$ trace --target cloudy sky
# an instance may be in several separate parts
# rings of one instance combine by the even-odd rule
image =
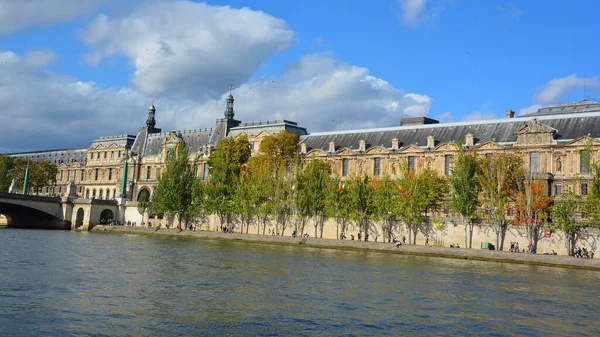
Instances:
[[[596,42],[600,29],[596,18],[600,5],[597,1],[524,1],[408,0],[369,1],[355,0],[222,1],[154,0],[0,0],[0,125],[0,152],[8,152],[89,146],[91,140],[104,135],[134,133],[144,124],[148,107],[154,98],[159,126],[166,130],[211,127],[224,113],[224,98],[232,85],[237,118],[245,122],[283,118],[293,120],[314,132],[319,131],[398,125],[400,119],[407,116],[428,116],[445,121],[475,120],[502,117],[507,108],[524,114],[544,106],[584,99],[584,86],[588,99],[600,100],[600,47]]]

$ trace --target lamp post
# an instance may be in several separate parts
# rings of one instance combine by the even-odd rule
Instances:
[[[123,198],[127,198],[127,187],[128,167],[128,149],[126,146],[125,151],[125,157],[123,173],[120,197]]]
[[[24,180],[23,191],[23,195],[28,195],[28,183],[30,171],[30,162],[28,159],[28,164],[26,168]]]

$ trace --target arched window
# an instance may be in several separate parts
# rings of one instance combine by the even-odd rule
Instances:
[[[92,197],[93,199],[96,198],[96,189],[93,189],[92,192]]]
[[[113,199],[116,199],[117,198],[116,193],[116,189],[113,189]]]
[[[99,191],[99,199],[103,199],[103,191],[101,188]]]
[[[86,191],[85,198],[88,199],[89,199],[90,190],[88,189],[86,189]]]
[[[106,199],[110,199],[110,190],[108,189],[106,189]]]

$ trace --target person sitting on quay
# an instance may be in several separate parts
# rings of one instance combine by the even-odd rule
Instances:
[[[361,241],[361,235],[360,231],[357,235],[357,240],[360,241]]]
[[[291,233],[292,238],[295,238],[296,236],[296,230],[293,230],[292,235]]]

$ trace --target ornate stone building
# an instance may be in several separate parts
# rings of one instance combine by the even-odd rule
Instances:
[[[156,126],[156,109],[153,104],[149,107],[146,126],[140,128],[136,135],[126,135],[108,136],[93,140],[88,148],[65,149],[8,154],[8,156],[26,158],[34,161],[48,160],[57,165],[58,169],[56,184],[44,188],[37,192],[41,195],[66,196],[69,185],[74,182],[78,198],[95,199],[115,199],[120,197],[124,171],[124,162],[128,162],[128,172],[126,194],[128,200],[138,201],[143,192],[152,195],[164,166],[168,150],[181,141],[185,142],[191,155],[199,159],[199,167],[198,176],[208,179],[208,169],[207,160],[219,141],[224,137],[246,135],[254,152],[259,148],[260,143],[265,136],[279,133],[284,130],[299,136],[307,135],[306,129],[291,121],[283,120],[243,123],[235,119],[233,95],[229,94],[226,99],[224,118],[217,119],[214,127],[210,128],[164,132]]]
[[[549,195],[559,195],[569,188],[579,194],[586,195],[589,188],[590,174],[584,164],[584,150],[587,144],[594,144],[593,158],[599,161],[600,137],[600,103],[587,100],[540,109],[534,113],[516,117],[513,111],[507,110],[505,119],[444,123],[424,117],[402,119],[399,126],[395,127],[313,133],[300,138],[300,152],[306,156],[313,156],[330,162],[334,171],[345,177],[353,175],[388,176],[394,177],[399,174],[398,166],[401,161],[406,161],[410,167],[418,172],[425,167],[432,167],[440,174],[451,175],[454,158],[457,154],[456,143],[460,141],[465,147],[477,149],[479,155],[492,156],[497,153],[518,150],[523,157],[527,170],[538,174],[547,182]]]

